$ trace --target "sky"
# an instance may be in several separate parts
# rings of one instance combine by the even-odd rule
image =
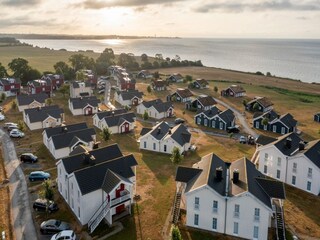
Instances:
[[[320,0],[0,0],[0,33],[24,33],[57,34],[110,35],[152,36],[175,37],[222,38],[315,38],[320,39]]]

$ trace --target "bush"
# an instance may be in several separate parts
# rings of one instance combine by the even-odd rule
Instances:
[[[171,240],[182,240],[182,238],[179,228],[177,226],[173,226],[171,233]]]

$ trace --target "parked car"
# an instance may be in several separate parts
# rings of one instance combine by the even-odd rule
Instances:
[[[10,133],[13,129],[18,129],[18,126],[14,125],[11,125],[7,127],[7,131]]]
[[[20,160],[23,162],[28,162],[33,163],[38,161],[38,157],[34,155],[31,153],[23,153],[22,155],[21,153]]]
[[[52,233],[56,233],[60,232],[64,230],[69,230],[71,229],[69,223],[64,222],[59,220],[53,219],[49,219],[49,220],[42,222],[40,226],[40,232],[43,234]]]
[[[50,174],[46,172],[42,171],[34,171],[30,173],[29,176],[29,180],[31,181],[42,180],[46,180],[50,178]]]
[[[0,114],[0,121],[1,121],[5,120],[5,116],[2,114]]]
[[[74,240],[76,239],[76,235],[75,235],[74,231],[70,230],[64,230],[66,231],[62,231],[52,236],[51,240]]]
[[[230,133],[239,133],[240,132],[239,127],[240,126],[234,125],[236,126],[228,127],[227,128],[227,132]]]
[[[5,123],[4,124],[4,128],[8,128],[10,126],[14,126],[18,127],[18,124],[11,122],[7,122]]]
[[[176,123],[174,124],[180,124],[185,122],[185,120],[181,118],[176,118],[174,122]]]
[[[21,138],[25,136],[23,132],[18,129],[12,129],[10,132],[9,136],[15,138]]]
[[[36,199],[34,203],[33,204],[33,209],[36,211],[47,211],[47,209],[49,213],[54,212],[59,210],[58,205],[52,201],[48,201],[45,199]]]
[[[105,89],[102,89],[97,92],[100,94],[101,94],[105,92]]]
[[[240,136],[239,141],[240,143],[245,144],[247,143],[247,138],[244,136]]]

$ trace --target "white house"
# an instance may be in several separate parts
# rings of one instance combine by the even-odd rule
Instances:
[[[268,179],[256,169],[254,164],[245,158],[240,159],[230,163],[224,161],[214,154],[210,154],[203,157],[200,162],[196,163],[191,167],[178,167],[175,180],[176,180],[177,189],[174,206],[173,222],[178,222],[180,208],[186,209],[186,225],[190,227],[196,228],[242,238],[247,239],[251,239],[268,240],[268,228],[272,226],[276,226],[278,239],[285,239],[284,217],[282,207],[282,200],[285,196],[283,183]]]
[[[47,141],[47,147],[50,152],[55,159],[60,159],[60,158],[68,156],[76,147],[80,145],[85,146],[90,149],[92,149],[96,142],[96,133],[94,129],[95,128],[87,128],[73,131],[69,132],[67,127],[63,127],[61,132],[58,134],[50,136]]]
[[[132,112],[128,112],[124,109],[117,109],[119,110],[106,111],[98,113],[93,116],[93,125],[101,130],[105,129],[103,128],[108,128],[111,132],[112,134],[123,133],[127,133],[133,130],[135,126],[135,122],[136,118],[135,114]]]
[[[191,135],[187,128],[184,125],[180,124],[172,128],[165,122],[160,122],[151,129],[143,128],[140,134],[142,136],[139,138],[140,144],[140,149],[158,152],[169,154],[171,154],[174,147],[177,147],[181,153],[188,151],[191,145]]]
[[[168,96],[168,100],[172,101],[183,102],[187,102],[193,100],[190,98],[194,95],[193,94],[189,89],[185,89],[179,88],[174,93]]]
[[[92,92],[91,85],[89,82],[85,82],[75,81],[70,85],[70,98],[77,98],[81,97],[92,96]]]
[[[274,178],[293,186],[316,195],[320,195],[320,139],[306,143],[295,133],[290,133],[281,137],[270,143],[258,146],[253,157],[253,162],[258,163],[259,165],[259,170],[270,177]]]
[[[39,107],[43,107],[47,104],[45,102],[47,98],[48,100],[48,95],[44,93],[38,93],[40,94],[22,95],[17,95],[16,100],[17,98],[17,104],[19,112],[21,112],[26,109]]]
[[[143,93],[138,91],[139,90],[130,90],[126,91],[116,91],[114,97],[115,101],[119,103],[122,106],[132,106],[130,105],[137,106],[144,100],[142,99]]]
[[[69,104],[69,108],[72,114],[75,115],[86,115],[84,116],[96,114],[98,111],[99,106],[101,102],[96,96],[90,96],[90,97],[70,98],[68,102]]]
[[[59,192],[69,206],[75,216],[82,225],[88,224],[89,231],[92,232],[104,218],[110,225],[114,222],[112,217],[120,213],[126,212],[131,215],[131,204],[135,195],[136,177],[136,170],[137,162],[132,154],[124,156],[117,145],[113,145],[97,149],[91,151],[87,151],[61,159],[57,163],[57,182]]]
[[[64,120],[64,111],[56,105],[51,106],[41,107],[40,107],[28,109],[23,110],[23,118],[25,123],[29,128],[31,130],[41,129],[44,128],[53,127],[61,125]]]
[[[149,79],[153,78],[153,74],[147,70],[141,70],[137,75],[138,78]]]
[[[147,112],[149,117],[156,119],[160,119],[174,116],[174,111],[173,104],[170,102],[162,102],[162,100],[160,99],[154,99],[156,100],[146,101],[143,102],[137,106],[137,113],[142,115],[146,112]]]

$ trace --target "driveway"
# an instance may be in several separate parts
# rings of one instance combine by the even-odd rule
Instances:
[[[11,218],[15,239],[20,240],[29,240],[38,239],[37,232],[35,228],[32,216],[27,185],[26,181],[25,176],[20,166],[20,162],[17,158],[15,147],[13,142],[7,134],[0,128],[0,139],[2,143],[3,154],[4,158],[4,162],[8,178],[9,178],[10,197],[11,201]]]

